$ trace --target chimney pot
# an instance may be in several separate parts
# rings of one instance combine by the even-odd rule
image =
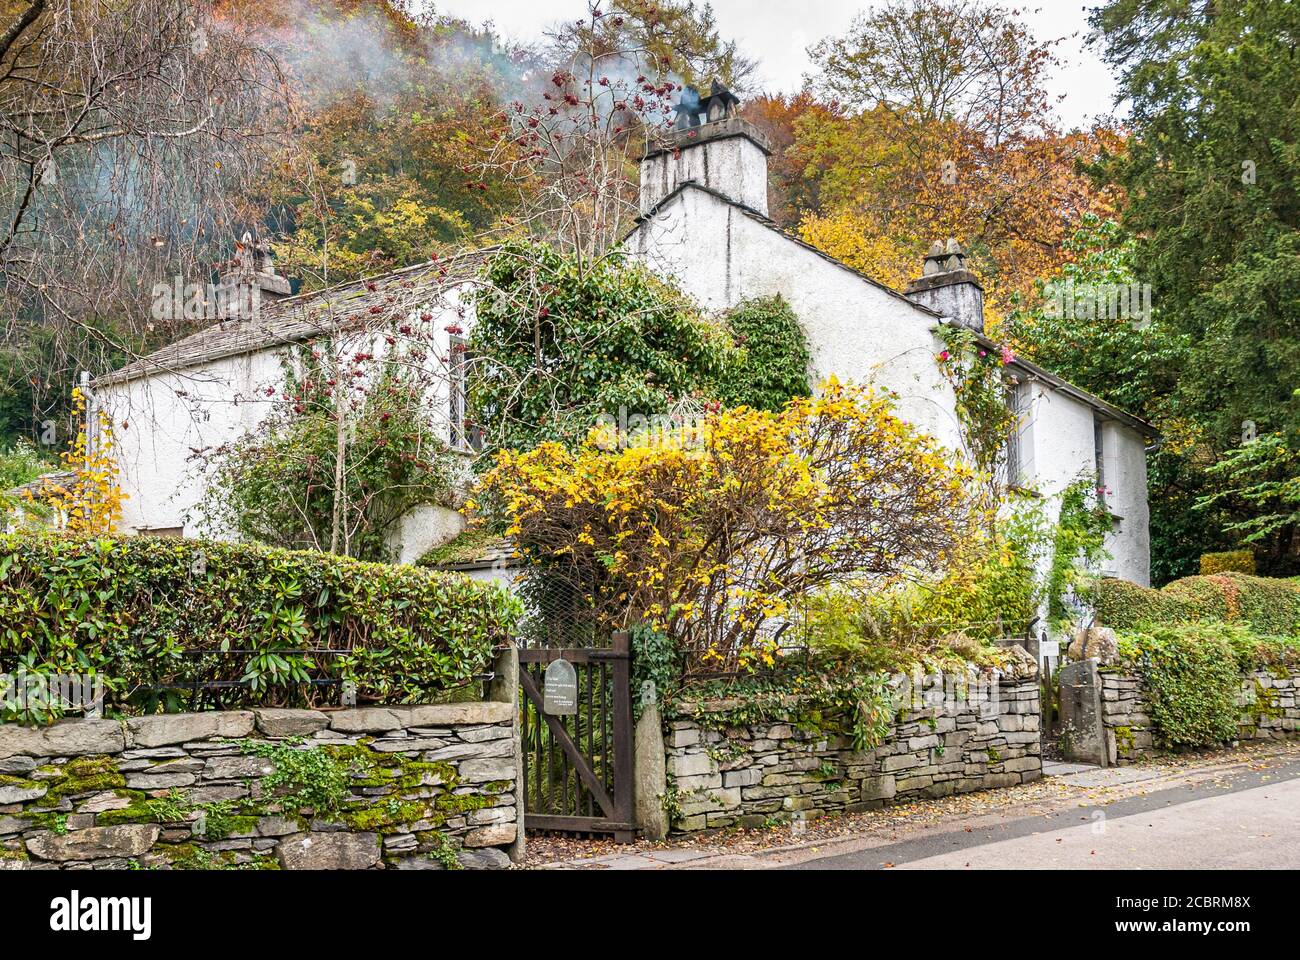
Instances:
[[[251,233],[246,231],[236,245],[236,252],[229,269],[219,277],[219,288],[222,292],[221,301],[233,306],[234,317],[223,311],[222,322],[252,319],[260,309],[262,302],[273,302],[292,295],[292,286],[289,280],[276,272],[270,243],[266,240],[255,242]]]
[[[944,317],[982,333],[984,332],[984,296],[982,287],[974,273],[967,268],[965,251],[953,237],[945,242],[936,241],[931,245],[924,261],[922,276],[909,284],[905,292],[908,298],[935,311]]]
[[[772,149],[761,131],[738,115],[739,99],[716,79],[708,96],[702,98],[693,87],[684,88],[678,105],[675,129],[649,148],[641,164],[640,212],[644,215],[684,183],[692,181],[767,216],[767,161]],[[702,114],[709,122],[699,123]]]

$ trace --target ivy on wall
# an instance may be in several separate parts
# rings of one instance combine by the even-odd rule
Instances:
[[[789,304],[779,296],[748,300],[740,304],[724,317],[734,339],[739,353],[730,357],[719,379],[716,390],[719,400],[730,407],[744,405],[777,413],[790,398],[810,396],[809,373],[812,359],[807,340],[798,318]]]
[[[952,386],[955,396],[955,410],[970,457],[976,469],[992,480],[1003,462],[1007,443],[1016,424],[1016,414],[1007,404],[1008,386],[1004,367],[1015,358],[1005,348],[995,356],[980,344],[972,330],[956,324],[942,324],[938,330],[945,348],[936,358],[940,371]]]
[[[1169,748],[1205,746],[1235,739],[1241,710],[1237,702],[1241,681],[1230,628],[1218,623],[1189,626],[1158,626],[1146,632],[1120,635],[1120,655],[1141,675],[1158,746]]]
[[[1061,494],[1059,516],[1053,531],[1051,560],[1047,581],[1046,595],[1049,620],[1057,624],[1072,614],[1066,605],[1066,597],[1071,588],[1077,596],[1096,599],[1098,581],[1098,567],[1105,555],[1104,542],[1106,535],[1114,528],[1114,519],[1106,507],[1094,476],[1085,474],[1072,481]]]
[[[809,396],[810,351],[798,318],[782,297],[746,301],[722,317],[708,317],[688,297],[618,252],[592,261],[564,254],[544,244],[509,244],[487,261],[474,302],[476,320],[468,343],[470,416],[490,447],[524,451],[550,440],[574,446],[604,417],[625,414],[647,418],[668,413],[685,400],[700,405],[746,406],[777,413],[790,398]]]

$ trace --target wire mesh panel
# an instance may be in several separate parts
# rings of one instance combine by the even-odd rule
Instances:
[[[524,757],[526,826],[532,829],[615,834],[618,839],[632,840],[632,746],[630,678],[630,639],[626,633],[615,633],[608,648],[526,648],[520,650],[520,678],[523,695],[521,734]],[[560,659],[572,664],[576,675],[574,713],[557,715],[545,712],[545,676],[548,665]]]

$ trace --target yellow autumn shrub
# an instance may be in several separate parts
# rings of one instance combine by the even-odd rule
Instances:
[[[820,587],[854,578],[886,579],[917,568],[942,569],[977,525],[969,470],[951,453],[897,417],[890,395],[830,380],[815,397],[791,400],[779,414],[740,407],[718,412],[689,428],[628,437],[598,427],[577,450],[550,442],[525,453],[503,453],[482,481],[480,495],[500,505],[521,554],[539,575],[561,580],[582,596],[607,628],[645,622],[665,630],[687,654],[688,669],[733,671],[771,662],[778,635],[794,602]]]
[[[36,493],[28,491],[26,496],[29,501],[38,501],[52,511],[60,528],[70,534],[91,536],[113,533],[122,515],[122,503],[127,497],[119,486],[119,471],[114,453],[116,445],[111,419],[102,411],[96,411],[96,433],[92,444],[85,428],[86,398],[80,389],[73,389],[73,418],[84,426],[78,432],[70,448],[60,455],[66,472],[72,476],[65,483],[47,479]]]

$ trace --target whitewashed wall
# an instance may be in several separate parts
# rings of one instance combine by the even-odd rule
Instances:
[[[1048,512],[1053,516],[1060,510],[1056,498],[1076,477],[1101,475],[1110,493],[1106,498],[1109,509],[1118,517],[1115,531],[1106,538],[1105,548],[1108,555],[1102,571],[1147,586],[1150,582],[1149,517],[1146,480],[1145,438],[1132,428],[1112,420],[1103,420],[1103,462],[1098,465],[1095,451],[1094,412],[1091,406],[1047,384],[1036,382],[1031,385],[1030,416],[1032,423],[1029,433],[1022,436],[1022,449],[1026,451],[1026,466],[1032,465],[1033,487],[1053,501]]]
[[[628,240],[629,251],[663,276],[671,278],[709,310],[722,310],[746,299],[780,294],[788,301],[805,328],[812,356],[814,381],[833,375],[860,383],[874,382],[897,393],[903,417],[950,448],[960,448],[960,429],[954,414],[953,391],[936,367],[935,356],[943,347],[932,331],[937,318],[897,295],[870,283],[857,274],[784,237],[738,209],[705,192],[689,189],[651,220],[645,222]]]
[[[1107,541],[1106,548],[1110,555],[1106,570],[1116,576],[1146,586],[1150,586],[1150,522],[1145,445],[1145,438],[1130,427],[1111,421],[1104,425],[1105,464],[1103,474],[1106,485],[1110,491],[1106,502],[1117,518],[1117,530]]]
[[[709,193],[689,188],[636,230],[628,240],[629,251],[659,273],[670,278],[709,309],[726,309],[747,298],[781,295],[790,303],[804,326],[812,353],[815,382],[833,374],[843,380],[878,383],[898,394],[900,415],[951,449],[963,448],[953,392],[938,370],[934,357],[944,347],[934,333],[935,316],[784,236]],[[1028,383],[1028,422],[1020,435],[1024,482],[1052,498],[1082,473],[1095,474],[1093,407],[1046,383]],[[1109,503],[1121,519],[1117,532],[1108,539],[1108,571],[1142,584],[1149,583],[1149,542],[1144,439],[1128,427],[1110,420],[1106,427],[1106,482],[1115,492]]]
[[[720,139],[709,139],[689,149],[664,151],[647,158],[641,168],[640,210],[647,213],[682,183],[694,180],[764,214],[768,213],[768,175],[766,157],[757,145],[745,137],[734,136]]]
[[[122,531],[135,532],[183,527],[185,537],[206,536],[229,540],[232,532],[204,516],[200,503],[206,484],[203,464],[196,454],[237,440],[256,429],[274,409],[285,381],[284,359],[295,349],[288,346],[255,351],[178,370],[91,388],[94,404],[109,415],[114,426],[122,487],[128,498],[123,506]],[[464,526],[464,518],[454,511],[429,506],[412,512],[390,533],[389,546],[398,562],[411,562],[432,547],[454,537]],[[429,342],[430,369],[442,370],[433,355],[447,356],[451,340],[444,327],[457,319],[454,291],[447,304],[437,309]],[[449,440],[448,384],[444,376],[432,375],[427,404]],[[390,349],[381,332],[348,339],[345,352],[367,351],[377,358],[374,370]]]

